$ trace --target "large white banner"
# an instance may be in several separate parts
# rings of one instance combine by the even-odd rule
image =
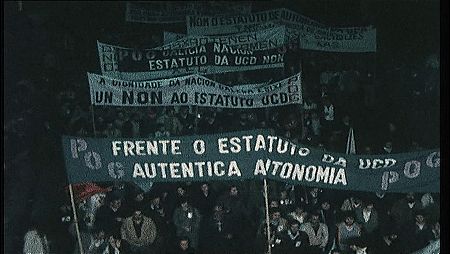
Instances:
[[[225,14],[246,14],[251,12],[251,2],[239,2],[239,4],[233,4],[232,2],[216,1],[207,2],[207,1],[188,2],[176,1],[178,2],[162,1],[151,1],[153,2],[139,3],[127,2],[125,17],[127,22],[150,23],[181,23],[185,21],[187,15],[202,15]]]
[[[255,108],[279,106],[291,104],[301,104],[302,100],[301,77],[300,73],[280,81],[263,85],[259,84],[254,87],[247,86],[246,88],[226,86],[197,74],[167,79],[147,81],[125,81],[95,74],[88,73],[88,77],[90,88],[91,102],[93,105],[114,106],[159,106],[192,105],[227,108]]]
[[[277,9],[247,14],[231,15],[190,15],[186,17],[187,33],[189,35],[214,35],[256,31],[259,29],[269,28],[274,26],[264,26],[264,24],[271,23],[279,23],[295,25],[304,24],[312,25],[320,27],[324,27],[324,25],[307,17],[285,8]]]
[[[164,32],[164,45],[160,48],[168,49],[172,49],[192,47],[203,45],[210,43],[217,43],[236,46],[235,48],[250,50],[261,50],[277,48],[284,45],[286,41],[286,28],[283,26],[276,26],[276,27],[260,30],[254,32],[230,34],[229,35],[195,36],[187,36],[181,37],[182,34]]]
[[[284,68],[284,57],[286,52],[281,48],[262,50],[252,50],[240,49],[236,46],[216,43],[210,43],[203,45],[193,47],[176,49],[162,49],[161,47],[152,49],[144,49],[128,48],[97,42],[98,48],[99,58],[102,74],[111,77],[124,80],[149,80],[191,74],[208,74],[265,69]]]

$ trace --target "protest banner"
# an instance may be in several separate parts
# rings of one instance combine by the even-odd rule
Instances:
[[[124,80],[147,80],[191,74],[207,74],[254,70],[276,68],[284,68],[284,58],[286,51],[280,48],[264,50],[250,50],[240,49],[234,46],[216,43],[209,43],[201,46],[178,49],[163,49],[159,48],[151,49],[138,49],[121,47],[97,42],[102,74],[111,77]]]
[[[269,130],[246,131],[205,135],[188,136],[159,139],[94,138],[63,136],[62,142],[68,179],[71,184],[83,182],[111,181],[115,180],[126,181],[176,182],[183,181],[219,181],[257,179],[268,179],[306,186],[344,190],[379,192],[396,192],[400,193],[413,192],[439,192],[440,166],[440,153],[439,149],[411,153],[376,155],[354,155],[326,152],[308,147],[271,134]]]
[[[170,33],[165,32],[165,36],[164,45],[160,48],[167,49],[185,48],[205,45],[208,43],[218,43],[228,45],[232,45],[243,50],[261,50],[277,48],[284,45],[286,41],[286,28],[283,26],[277,26],[271,28],[259,30],[254,32],[240,33],[226,35],[208,36],[187,36],[180,38],[180,34]]]
[[[194,2],[180,2],[154,1],[156,2],[144,3],[139,3],[127,2],[126,9],[125,18],[127,22],[148,23],[152,24],[171,23],[180,23],[185,22],[186,15],[199,15],[206,14],[204,15],[219,14],[245,14],[251,12],[251,2],[239,2],[239,4],[235,4],[228,2],[221,1],[209,2],[204,1]]]
[[[294,28],[287,26],[286,31],[287,41],[291,43],[298,43],[298,47],[302,49],[332,52],[352,52],[356,53],[371,52],[376,52],[376,29],[370,26],[366,27],[327,28],[305,25],[301,25]]]
[[[286,26],[285,37],[285,43],[295,43],[299,49],[313,50],[333,52],[376,52],[376,30],[373,26],[361,27],[344,27],[340,28],[330,27],[303,19],[287,19],[282,16],[286,11],[293,12],[285,9],[276,9],[276,10],[259,13],[261,17],[259,19],[253,18],[249,18],[248,15],[234,16],[190,16],[192,27],[198,27],[198,32],[188,30],[188,35],[202,35],[221,34],[240,33],[244,32],[248,33],[282,26]],[[264,17],[271,20],[263,23]],[[234,26],[232,21],[227,21],[229,19],[239,24]],[[195,20],[199,25],[195,26]],[[188,27],[189,29],[189,17],[188,18]],[[226,21],[218,21],[222,19]]]
[[[92,105],[115,106],[183,106],[191,105],[226,108],[255,108],[270,107],[302,103],[301,82],[301,78],[300,73],[280,81],[268,84],[259,84],[252,87],[246,85],[243,90],[240,86],[233,87],[224,85],[199,75],[192,75],[160,80],[144,81],[125,81],[94,74],[88,73],[88,79],[90,87],[91,101]]]
[[[279,9],[257,12],[247,14],[233,15],[190,15],[186,17],[187,35],[209,35],[230,34],[234,33],[256,31],[253,27],[257,27],[260,29],[264,29],[261,25],[268,23],[280,23],[296,25],[301,24],[307,24],[319,27],[324,27],[324,25],[316,21],[285,8],[279,8]]]

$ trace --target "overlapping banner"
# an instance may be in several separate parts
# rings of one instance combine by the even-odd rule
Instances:
[[[283,19],[281,15],[287,10],[283,9],[272,10],[274,11],[261,12],[268,17],[273,16],[268,22],[262,22],[257,19],[249,19],[248,15],[232,16],[188,16],[188,36],[241,33],[244,32],[248,33],[281,26],[286,26],[285,36],[286,34],[285,43],[293,43],[301,49],[335,52],[376,52],[376,30],[373,26],[361,27],[345,27],[341,28],[327,27],[317,23],[299,20],[296,22]],[[249,24],[243,25],[233,25],[233,22],[222,21],[224,22],[213,21],[217,19],[223,19],[227,20],[229,18],[237,23],[242,22]]]
[[[255,70],[273,68],[284,68],[284,58],[286,51],[280,48],[264,50],[247,50],[238,48],[224,44],[214,43],[209,43],[200,46],[176,49],[163,49],[159,48],[151,49],[136,49],[117,46],[97,42],[98,46],[99,59],[101,67],[102,74],[111,77],[126,80],[146,80],[177,76],[189,74],[208,74]]]
[[[186,17],[187,35],[212,35],[227,34],[245,32],[251,32],[266,28],[260,26],[267,23],[279,23],[297,25],[302,24],[306,24],[324,28],[324,25],[307,17],[292,11],[284,8],[252,13],[236,15],[190,15]],[[256,26],[259,29],[255,29]]]
[[[254,32],[230,34],[228,35],[206,36],[184,36],[180,34],[164,32],[164,45],[160,48],[169,49],[186,48],[204,45],[211,43],[218,43],[233,46],[233,48],[238,48],[244,50],[263,50],[277,48],[283,46],[287,40],[286,33],[286,28],[283,26],[277,26],[272,28],[264,29]]]
[[[187,15],[196,15],[227,14],[246,14],[251,12],[251,2],[239,2],[239,4],[235,4],[228,2],[220,1],[208,2],[204,1],[192,2],[176,2],[162,1],[158,2],[140,3],[127,2],[126,9],[125,18],[127,22],[150,23],[154,23],[158,24],[165,23],[180,23],[185,21]]]
[[[346,190],[378,192],[439,192],[440,168],[440,150],[431,150],[411,153],[380,155],[351,155],[327,152],[316,150],[300,144],[295,144],[286,139],[273,135],[267,130],[256,130],[209,135],[177,137],[161,139],[90,138],[63,136],[62,141],[69,183],[108,181],[116,180],[138,182],[217,181],[238,180],[266,178],[301,185]]]
[[[160,80],[144,81],[127,81],[115,79],[104,76],[88,73],[88,78],[90,87],[91,101],[92,105],[117,106],[174,106],[191,105],[226,108],[255,108],[281,106],[285,105],[302,103],[302,90],[300,73],[280,81],[268,84],[261,84],[238,86],[231,87],[214,81],[200,75],[192,75]]]

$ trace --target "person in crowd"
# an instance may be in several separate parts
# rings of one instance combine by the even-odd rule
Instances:
[[[185,198],[180,201],[180,205],[175,209],[173,216],[173,222],[175,226],[176,230],[176,235],[179,237],[183,236],[187,236],[191,243],[191,245],[195,250],[198,246],[198,237],[200,224],[201,220],[201,216],[198,210],[190,205],[187,199]]]
[[[238,224],[242,223],[247,220],[246,208],[239,192],[238,186],[236,185],[231,185],[229,189],[229,192],[219,198],[218,201],[219,202],[223,205],[226,212],[230,214],[230,218],[234,223]]]
[[[179,136],[182,132],[183,126],[173,110],[168,110],[167,113],[168,113],[168,117],[164,119],[163,123],[164,125],[164,129],[168,131],[171,135]]]
[[[278,235],[277,235],[274,243],[273,253],[277,253],[284,254],[284,253],[289,254],[300,253],[298,254],[307,253],[313,253],[310,249],[310,240],[305,232],[300,229],[301,227],[297,220],[292,220],[289,222],[289,226],[287,230],[282,232]]]
[[[173,230],[173,225],[170,223],[171,219],[167,215],[165,211],[166,210],[165,206],[161,202],[161,200],[159,192],[155,192],[150,194],[149,198],[150,202],[144,206],[143,214],[148,217],[152,219],[155,223],[156,227],[158,230],[158,236],[156,240],[156,244],[164,249],[165,245],[170,239],[170,235]]]
[[[354,217],[352,213],[348,211],[344,218],[344,221],[338,224],[337,227],[337,244],[342,252],[347,253],[351,251],[350,246],[350,242],[354,240],[355,238],[359,238],[361,235],[361,228],[358,224],[354,223]]]
[[[280,210],[281,210],[283,214],[288,214],[292,211],[294,206],[295,206],[295,198],[290,198],[288,194],[288,190],[284,189],[283,188],[280,192],[279,203]]]
[[[99,228],[95,228],[89,231],[84,222],[83,223],[79,223],[80,227],[80,236],[83,249],[85,253],[92,254],[101,254],[107,246],[107,242],[105,239],[105,231]],[[69,229],[74,239],[76,239],[75,224],[73,224]],[[79,244],[75,244],[75,249],[73,253],[76,254],[80,253]]]
[[[415,195],[414,193],[410,192],[405,195],[405,197],[395,202],[392,207],[390,211],[390,215],[391,215],[393,220],[394,220],[395,225],[401,228],[412,221],[413,221],[415,211],[422,208],[420,203],[421,202],[416,200]]]
[[[107,240],[107,245],[103,251],[104,252],[100,252],[100,254],[126,254],[131,253],[130,246],[127,242],[128,241],[123,241],[120,235],[121,234],[112,234]]]
[[[301,224],[302,224],[307,221],[308,213],[299,203],[292,212],[288,214],[288,217],[297,221]]]
[[[175,245],[176,245],[176,249],[171,252],[170,254],[192,254],[196,253],[194,249],[190,246],[190,241],[188,237],[180,237]]]
[[[316,211],[311,214],[309,222],[304,223],[300,226],[300,230],[304,232],[308,235],[310,247],[309,249],[309,253],[314,254],[320,254],[324,253],[325,248],[328,242],[329,236],[328,228],[326,224],[320,222],[320,218],[319,213]]]
[[[369,201],[366,201],[365,206],[364,204],[362,208],[356,208],[354,212],[355,212],[355,219],[358,224],[362,226],[363,232],[363,233],[367,234],[370,239],[372,235],[378,228],[378,214],[374,206],[373,202]]]
[[[397,233],[395,229],[391,228],[392,229],[387,229],[386,232],[382,233],[377,240],[378,240],[374,246],[376,246],[375,253],[378,254],[396,254],[401,253],[401,249],[402,247],[399,240],[399,233]]]
[[[426,220],[424,211],[423,209],[419,209],[414,212],[414,219],[406,224],[403,228],[401,232],[402,232],[401,236],[402,248],[406,253],[411,253],[427,246],[434,238],[432,230],[432,226],[430,226]]]
[[[333,104],[328,96],[325,96],[323,99],[322,114],[323,118],[321,124],[323,128],[324,133],[323,134],[325,135],[330,134],[334,126],[335,114],[335,109],[334,104]]]
[[[284,218],[282,217],[281,212],[279,208],[272,208],[272,210],[270,212],[270,226],[274,233],[279,233],[287,230],[288,225],[288,221]],[[264,222],[265,224],[265,219],[260,225],[258,232],[262,232],[263,228],[262,229]]]
[[[182,107],[180,110],[178,118],[181,123],[181,124],[183,127],[183,134],[186,135],[192,135],[196,133],[195,127],[197,119],[194,113],[190,113],[188,107]]]
[[[150,108],[144,113],[141,119],[139,128],[140,130],[141,137],[153,137],[155,132],[157,131],[158,126],[156,122],[157,113],[156,112],[153,108]]]
[[[121,235],[122,239],[126,241],[130,246],[132,253],[143,254],[156,250],[158,246],[152,245],[157,237],[157,229],[155,224],[152,219],[143,215],[141,209],[135,209],[132,216],[126,218],[123,223],[121,227]]]
[[[158,128],[159,129],[155,132],[154,136],[156,139],[161,138],[167,137],[166,138],[171,136],[171,133],[165,128],[164,124],[160,123],[157,124]]]
[[[386,141],[382,149],[382,154],[389,154],[393,153],[393,143],[391,141],[387,141],[387,143]]]
[[[334,243],[336,232],[337,231],[336,224],[336,209],[332,208],[330,203],[331,202],[324,198],[321,201],[321,206],[318,212],[321,222],[322,222],[327,226],[328,230],[328,241],[323,252],[325,253],[329,253]]]
[[[240,226],[232,223],[229,217],[229,215],[224,212],[222,205],[216,204],[213,208],[213,214],[203,220],[200,233],[200,243],[199,245],[201,253],[213,253],[222,254],[233,253],[238,250],[234,239],[239,231],[235,230]]]
[[[341,206],[340,210],[343,212],[347,212],[356,210],[357,208],[361,208],[362,206],[362,202],[360,198],[352,196],[350,196],[350,197],[344,200]]]
[[[43,226],[42,223],[38,222],[34,222],[30,229],[25,233],[24,240],[23,253],[35,253],[50,254],[51,252],[48,239]]]
[[[130,118],[126,118],[124,123],[123,124],[121,132],[123,137],[126,138],[136,138],[140,136],[140,130],[139,115],[136,113],[134,113]]]
[[[304,202],[306,206],[306,208],[310,211],[318,209],[320,206],[320,200],[322,193],[322,189],[315,187],[313,188],[311,188],[307,193],[306,191],[306,196]]]
[[[130,214],[136,209],[143,210],[146,205],[147,201],[145,200],[145,196],[143,191],[141,190],[134,190],[132,196],[125,200],[129,200],[124,204],[125,213]]]
[[[193,198],[194,198],[194,203],[203,217],[206,217],[210,215],[216,202],[216,196],[212,190],[210,190],[209,184],[205,182],[200,185],[200,189]]]
[[[125,214],[126,212],[122,206],[122,199],[112,196],[110,201],[106,204],[100,207],[96,215],[95,224],[96,227],[104,229],[107,235],[110,235],[115,233],[119,233],[122,223],[126,216]]]
[[[106,127],[102,134],[104,137],[111,138],[117,138],[121,137],[121,132],[119,128],[114,127],[114,123],[112,122],[107,122]]]

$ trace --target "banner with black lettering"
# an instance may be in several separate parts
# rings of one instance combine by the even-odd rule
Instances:
[[[366,27],[327,28],[305,25],[301,25],[294,28],[286,27],[286,34],[288,42],[297,44],[300,49],[335,52],[352,52],[356,53],[371,52],[376,52],[377,47],[376,40],[376,29],[370,26]]]
[[[279,9],[257,12],[247,14],[227,15],[190,15],[186,17],[187,33],[189,35],[213,35],[228,34],[246,32],[253,32],[262,29],[268,28],[273,26],[266,27],[262,26],[267,23],[292,24],[293,26],[301,24],[307,24],[320,27],[324,27],[324,25],[307,17],[285,8],[279,8]]]
[[[236,48],[244,50],[263,50],[277,48],[283,46],[286,42],[286,28],[283,26],[276,26],[276,27],[260,30],[254,32],[230,34],[229,35],[193,36],[185,36],[180,38],[181,34],[164,32],[164,45],[160,48],[167,49],[173,49],[193,47],[204,45],[211,43],[217,43],[236,46]]]
[[[351,155],[326,152],[308,147],[271,134],[268,130],[249,131],[204,135],[176,137],[157,139],[94,138],[63,136],[62,142],[68,179],[71,184],[85,182],[108,181],[116,180],[138,182],[222,181],[266,178],[305,186],[345,190],[379,192],[440,192],[440,153],[439,149],[409,153],[380,155]]]
[[[248,85],[231,87],[226,85],[221,84],[199,75],[192,75],[167,79],[147,81],[127,81],[115,79],[104,76],[88,73],[88,78],[90,87],[91,101],[92,105],[113,106],[173,106],[192,105],[212,107],[231,108],[256,108],[280,106],[292,104],[302,104],[302,90],[300,73],[280,81],[268,84],[255,84],[253,88]]]
[[[185,1],[187,2],[154,1],[156,2],[139,3],[127,2],[126,9],[125,18],[127,22],[132,22],[156,24],[167,23],[181,23],[185,21],[187,15],[197,15],[228,14],[246,14],[251,12],[251,2],[239,2],[239,4],[235,4],[232,2],[216,1],[212,2],[202,1],[193,2]]]
[[[282,26],[286,26],[285,37],[285,43],[293,44],[300,49],[334,52],[352,52],[356,53],[371,52],[376,52],[376,28],[371,26],[363,27],[345,27],[341,28],[329,27],[306,22],[288,22],[277,20],[272,20],[269,22],[256,22],[246,25],[230,25],[226,22],[222,25],[217,25],[214,21],[213,17],[220,19],[225,19],[229,16],[195,16],[199,20],[205,19],[205,25],[200,30],[202,35],[216,34],[215,29],[225,32],[222,33],[240,33],[244,32],[248,33],[258,31],[262,29],[268,29]],[[197,33],[189,34],[187,35],[199,34]]]
[[[204,75],[208,74],[265,69],[280,68],[284,68],[284,58],[286,51],[282,48],[277,48],[265,50],[251,50],[239,49],[239,46],[228,45],[216,43],[209,43],[200,46],[178,49],[163,49],[159,48],[151,49],[138,49],[128,48],[97,42],[102,74],[111,77],[124,80],[147,80],[191,74],[200,74]]]

